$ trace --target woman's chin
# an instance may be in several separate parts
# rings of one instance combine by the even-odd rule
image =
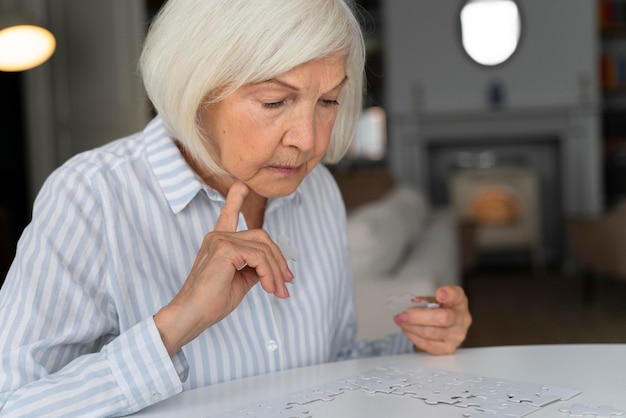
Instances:
[[[283,181],[270,183],[252,184],[248,184],[251,190],[257,194],[266,198],[276,198],[288,196],[295,192],[302,181],[302,178],[295,182],[293,178],[291,181]]]

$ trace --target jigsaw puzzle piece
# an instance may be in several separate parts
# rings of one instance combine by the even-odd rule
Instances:
[[[612,418],[616,416],[620,416],[624,414],[624,411],[615,409],[611,406],[606,405],[602,405],[597,407],[591,407],[585,404],[575,404],[568,408],[563,408],[559,409],[560,412],[567,413],[569,417],[581,417]]]
[[[332,401],[334,398],[327,392],[323,390],[314,389],[310,389],[288,394],[280,401],[289,406],[298,405],[302,405],[318,401]]]
[[[397,388],[403,387],[409,385],[407,376],[394,370],[385,368],[378,368],[369,370],[360,374],[351,376],[340,381],[356,387],[368,393],[373,393],[380,392],[389,394]]]
[[[276,416],[281,418],[286,417],[302,417],[306,416],[310,413],[305,407],[296,404],[292,405],[288,404],[289,397],[278,398],[261,402],[247,409],[248,413],[253,410],[256,415],[251,415],[262,417]]]
[[[471,411],[463,414],[463,417],[468,418],[496,418],[498,417],[493,414],[488,412],[480,411]]]
[[[501,407],[496,410],[497,414],[502,414],[507,417],[515,418],[519,418],[524,417],[535,412],[541,408],[524,402],[519,403],[513,402],[509,402],[505,404],[507,405]]]
[[[480,388],[474,392],[476,396],[491,399],[495,399],[513,402],[525,402],[537,407],[543,407],[553,402],[560,400],[560,396],[542,392],[540,387],[529,387],[522,384],[518,385],[513,384],[505,385],[500,384],[496,386],[489,386]]]
[[[425,404],[432,405],[442,404],[455,405],[463,399],[470,397],[471,395],[467,393],[459,392],[452,390],[447,391],[435,391],[431,393],[423,399]]]
[[[408,395],[415,398],[422,399],[427,404],[433,405],[441,403],[452,405],[457,403],[472,396],[471,388],[474,382],[466,382],[462,380],[455,373],[446,373],[434,370],[429,374],[422,374],[417,379],[408,381],[409,385],[401,388],[397,388],[393,393]]]
[[[353,390],[358,389],[356,386],[340,380],[329,382],[319,386],[313,388],[324,393],[328,396],[335,396],[340,394],[348,390]]]
[[[456,407],[465,408],[477,408],[481,406],[481,400],[474,397],[470,397],[470,398],[463,399],[453,405]]]
[[[415,302],[413,300],[416,296],[406,294],[401,296],[393,295],[388,297],[387,307],[392,310],[398,312],[402,312],[408,309],[418,308],[429,309],[439,308],[440,306],[438,303],[434,302],[423,301]]]
[[[498,417],[515,418],[521,418],[531,414],[539,410],[541,408],[524,403],[520,403],[501,401],[471,399],[470,406],[474,409],[468,411],[463,414],[464,417],[469,417],[473,418],[482,417],[489,417],[494,418]],[[455,404],[454,406],[465,406],[464,402],[459,405]],[[477,401],[476,403],[472,402],[475,400]]]
[[[277,238],[277,244],[281,251],[283,255],[286,259],[290,259],[294,261],[297,261],[299,253],[298,249],[290,246],[289,244],[290,242],[289,238],[283,234]]]
[[[580,393],[580,391],[571,389],[553,386],[542,387],[548,393],[553,394],[559,396],[560,400],[565,401],[569,400]]]
[[[312,418],[312,414],[306,408],[298,406],[298,407],[291,408],[286,405],[283,399],[278,399],[270,401],[263,402],[244,408],[226,412],[212,417],[213,418]]]

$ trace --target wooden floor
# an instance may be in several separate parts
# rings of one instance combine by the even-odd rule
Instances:
[[[595,301],[586,304],[583,300],[583,281],[579,276],[546,271],[537,273],[523,270],[501,270],[477,271],[467,277],[465,287],[470,299],[470,306],[473,316],[473,323],[464,347],[529,344],[592,343],[626,343],[626,283],[614,280],[601,280],[596,283]]]

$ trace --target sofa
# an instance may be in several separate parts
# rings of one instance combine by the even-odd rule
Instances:
[[[348,237],[352,258],[353,280],[356,307],[359,325],[357,338],[378,338],[399,331],[392,318],[397,312],[389,307],[389,297],[409,295],[420,296],[433,295],[438,286],[446,284],[461,285],[461,273],[457,219],[452,209],[447,207],[432,207],[422,192],[414,187],[387,182],[378,198],[354,205],[348,198],[346,205],[348,212]],[[338,183],[347,196],[354,191],[354,184]]]

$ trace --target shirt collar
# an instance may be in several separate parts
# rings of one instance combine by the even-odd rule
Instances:
[[[178,213],[185,208],[203,187],[203,185],[185,160],[171,137],[168,133],[161,118],[157,116],[144,128],[144,136],[146,143],[148,161],[165,196],[173,212]]]
[[[187,163],[172,138],[168,133],[161,118],[157,116],[144,128],[144,136],[146,143],[148,161],[165,196],[172,210],[176,214],[183,210],[201,190],[205,191],[209,199],[223,204],[225,199],[220,193],[206,185],[196,174]],[[299,203],[301,198],[299,189],[290,195],[284,197],[269,199],[267,207],[268,212],[288,202]]]

